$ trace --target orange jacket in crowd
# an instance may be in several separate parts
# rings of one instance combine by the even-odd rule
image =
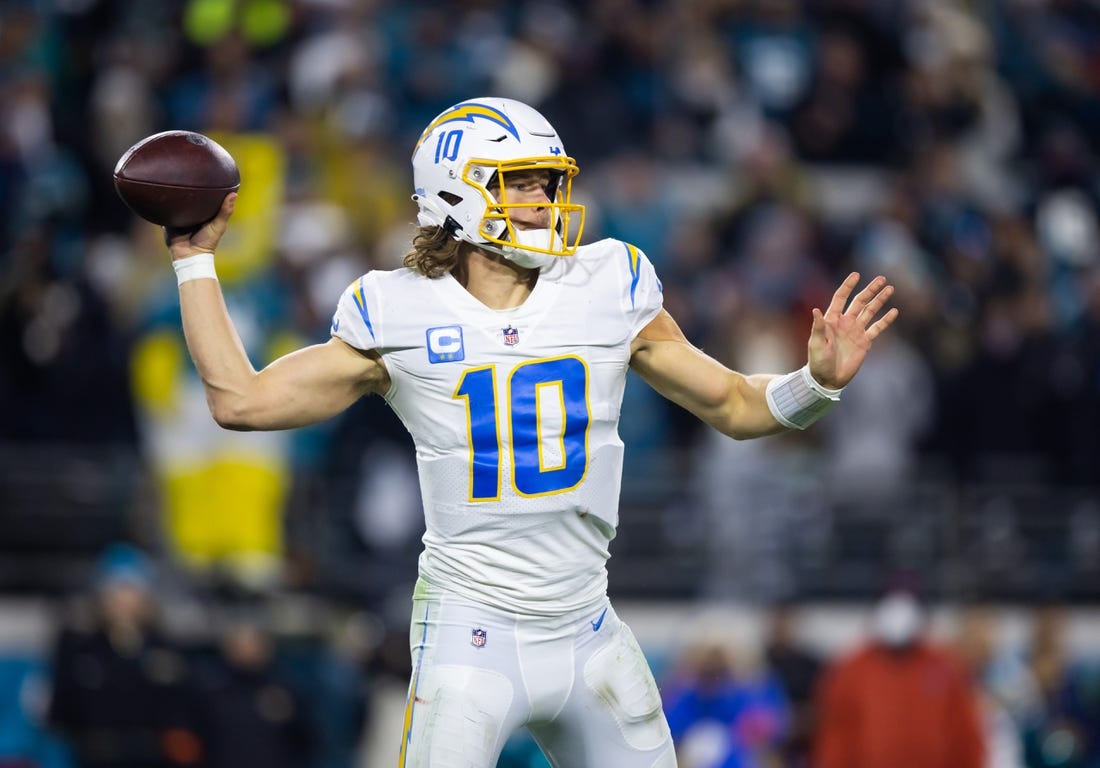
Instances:
[[[975,686],[960,663],[948,652],[922,641],[897,651],[871,644],[842,659],[828,670],[818,690],[818,725],[814,748],[814,768],[982,768],[985,750]]]

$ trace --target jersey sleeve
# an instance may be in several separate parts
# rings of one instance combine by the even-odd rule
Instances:
[[[642,250],[631,244],[623,243],[626,264],[628,271],[628,289],[624,301],[631,329],[631,338],[636,337],[641,331],[658,313],[663,305],[662,285],[652,264]]]
[[[341,339],[357,349],[366,351],[381,347],[380,304],[376,273],[370,272],[359,278],[345,289],[339,300],[332,320],[331,335]]]

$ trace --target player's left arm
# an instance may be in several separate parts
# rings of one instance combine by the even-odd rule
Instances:
[[[778,377],[772,374],[747,375],[731,370],[692,345],[670,315],[663,308],[633,341],[631,352],[631,367],[660,393],[688,410],[717,430],[736,439],[748,439],[776,433],[787,427],[774,416],[767,397],[768,384]],[[826,310],[813,309],[813,320],[808,343],[808,371],[817,385],[826,390],[840,390],[854,377],[875,339],[894,322],[899,312],[895,307],[876,319],[893,293],[893,287],[881,276],[875,278],[848,302],[859,281],[859,273],[851,273],[839,287]]]

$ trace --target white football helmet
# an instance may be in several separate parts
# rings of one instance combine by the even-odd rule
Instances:
[[[432,120],[418,140],[412,158],[415,192],[413,199],[419,206],[418,222],[425,226],[441,226],[455,238],[500,254],[525,267],[541,268],[557,257],[573,255],[580,242],[584,221],[584,206],[571,203],[571,181],[579,170],[574,159],[566,155],[556,131],[538,111],[520,102],[504,98],[476,98],[451,107]],[[513,171],[545,170],[550,171],[549,202],[511,202],[507,198],[503,175]],[[513,209],[541,207],[550,208],[550,229],[533,230],[514,227],[509,214]]]

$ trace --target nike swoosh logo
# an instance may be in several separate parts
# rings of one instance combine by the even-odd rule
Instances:
[[[602,625],[607,611],[606,607],[596,621],[590,622],[592,627],[593,632],[598,631]]]
[[[332,331],[336,333],[339,329],[340,322],[338,318],[334,318],[333,322],[332,323]]]

